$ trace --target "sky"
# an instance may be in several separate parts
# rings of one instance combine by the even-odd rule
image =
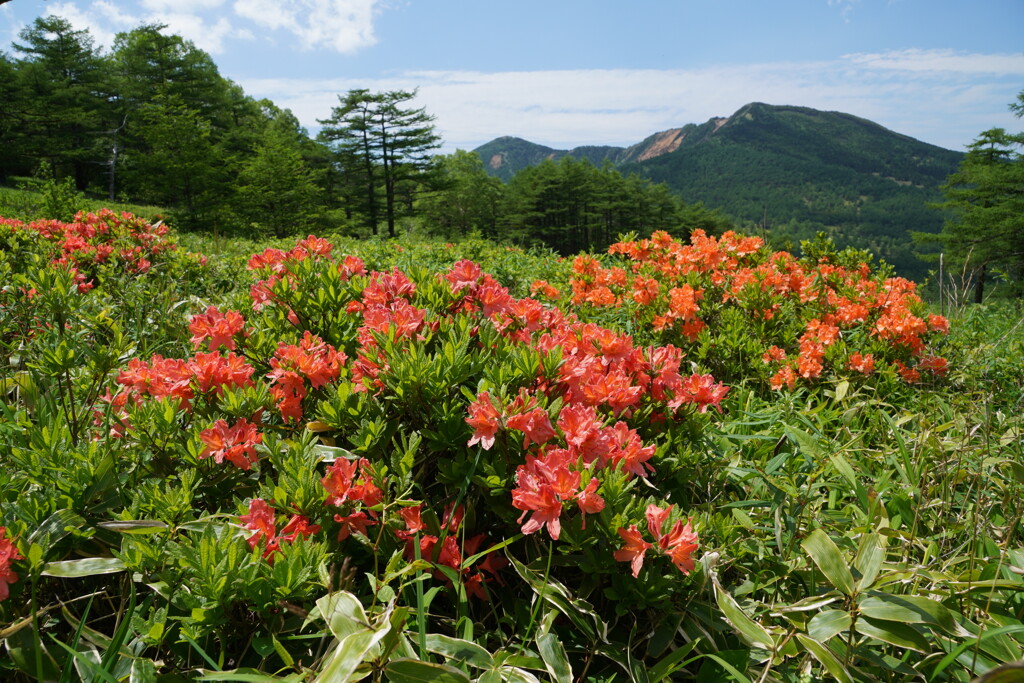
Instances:
[[[0,49],[13,57],[17,33],[39,16],[54,14],[91,31],[98,45],[109,48],[116,34],[144,23],[161,22],[212,55],[222,74],[255,96],[289,109],[313,132],[349,89],[418,90],[413,104],[434,115],[444,152],[473,148],[504,134],[561,149],[582,145],[629,146],[656,132],[731,114],[750,101],[851,113],[931,144],[962,151],[983,131],[999,126],[1015,133],[1024,129],[1007,107],[1024,88],[1024,0],[555,0],[86,0],[12,0],[0,6]]]

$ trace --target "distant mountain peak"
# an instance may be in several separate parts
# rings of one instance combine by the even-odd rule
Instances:
[[[898,134],[874,122],[847,113],[821,111],[806,107],[750,102],[728,116],[657,132],[629,147],[580,146],[570,150],[558,150],[514,137],[500,137],[476,149],[491,174],[506,180],[525,167],[567,156],[599,165],[608,161],[624,173],[635,173],[650,180],[664,183],[687,203],[701,202],[730,216],[741,225],[770,231],[774,225],[779,239],[792,242],[811,237],[819,230],[829,233],[840,245],[868,246],[909,276],[924,276],[924,266],[913,256],[909,231],[936,232],[942,227],[942,214],[927,207],[929,202],[941,200],[940,186],[957,167],[963,155]]]

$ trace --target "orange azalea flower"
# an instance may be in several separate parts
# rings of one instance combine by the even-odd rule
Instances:
[[[944,376],[948,371],[948,363],[945,358],[936,356],[924,356],[916,366],[920,369],[929,371],[938,376]]]
[[[635,524],[631,524],[629,529],[619,528],[617,532],[625,542],[626,546],[614,552],[613,556],[616,561],[629,562],[634,578],[637,578],[642,567],[646,551],[651,548],[652,544],[644,540]]]
[[[949,328],[948,320],[944,316],[932,314],[928,318],[928,326],[930,330],[939,332],[943,334],[948,334]]]
[[[917,369],[908,367],[899,361],[895,361],[894,365],[896,366],[898,372],[905,382],[912,384],[920,382],[920,373]]]
[[[488,450],[493,446],[496,434],[501,425],[501,415],[493,404],[488,392],[483,392],[477,396],[477,400],[468,407],[470,417],[465,420],[474,430],[474,434],[466,445],[471,446],[479,443],[484,450]]]
[[[340,542],[349,537],[353,532],[364,536],[368,536],[368,527],[372,525],[376,525],[376,522],[371,520],[364,511],[359,511],[343,517],[339,512],[334,515],[334,520],[342,525],[336,541]]]
[[[240,420],[230,428],[225,420],[221,419],[216,421],[212,427],[203,431],[200,435],[200,439],[207,447],[198,455],[201,459],[213,456],[218,465],[226,459],[243,470],[249,470],[252,464],[256,462],[258,458],[255,447],[262,442],[262,435],[257,430],[257,426],[244,419]]]
[[[786,359],[787,355],[785,350],[777,346],[772,345],[762,356],[762,360],[766,365],[774,361],[782,361]]]
[[[280,537],[289,541],[293,542],[299,537],[307,538],[313,534],[319,532],[321,529],[320,525],[310,525],[307,517],[295,513],[281,530]]]
[[[449,272],[444,276],[451,285],[452,292],[457,293],[466,288],[475,286],[478,282],[483,274],[483,272],[479,265],[472,261],[464,259],[455,263]]]
[[[544,280],[536,280],[531,285],[530,291],[532,295],[537,296],[538,294],[543,297],[549,299],[557,299],[561,296],[561,292],[556,288]]]
[[[702,375],[694,374],[683,380],[680,390],[673,401],[669,402],[669,407],[678,407],[685,403],[692,403],[697,405],[699,412],[705,413],[709,407],[714,407],[721,413],[720,403],[729,392],[729,387],[715,381],[713,376],[709,374]]]
[[[251,375],[255,370],[241,357],[229,351],[225,357],[216,353],[198,354],[188,363],[188,368],[192,373],[200,392],[206,393],[212,390],[218,395],[222,395],[225,388],[241,388],[253,386]]]
[[[785,365],[777,371],[770,381],[771,389],[778,390],[785,386],[791,391],[796,387],[797,375],[794,369],[791,365]]]
[[[256,532],[248,538],[248,544],[254,550],[263,538],[267,538],[267,547],[263,557],[269,557],[277,547],[275,517],[273,509],[263,499],[255,498],[250,501],[248,514],[240,516],[239,521],[248,529]]]
[[[860,372],[866,375],[872,373],[874,369],[875,361],[871,353],[867,354],[854,353],[849,356],[848,369]]]
[[[524,432],[523,448],[527,448],[530,443],[543,444],[556,436],[555,432],[547,413],[544,409],[538,407],[528,412],[519,414],[508,418],[507,423],[508,428]]]
[[[234,337],[243,331],[244,325],[244,319],[240,313],[236,311],[221,313],[217,307],[209,306],[205,313],[193,316],[190,321],[189,328],[193,335],[191,341],[195,348],[199,348],[205,340],[209,340],[209,351],[215,351],[222,346],[232,351],[237,347]]]
[[[518,487],[512,491],[512,503],[514,507],[523,511],[518,521],[522,524],[521,529],[522,533],[529,535],[537,531],[546,525],[550,536],[554,540],[558,540],[560,533],[560,522],[559,518],[562,510],[562,502],[559,498],[550,484],[542,483],[531,475],[523,476],[521,472],[518,478]],[[522,519],[532,511],[533,515],[523,524]]]
[[[19,578],[18,574],[13,571],[10,566],[12,562],[24,559],[21,555],[11,539],[6,537],[6,528],[0,525],[0,601],[6,600],[9,596],[9,584],[17,582]]]

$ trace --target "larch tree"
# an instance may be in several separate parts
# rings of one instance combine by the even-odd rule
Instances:
[[[941,242],[946,256],[955,267],[963,268],[973,282],[975,303],[982,303],[986,282],[995,272],[1014,285],[1015,294],[1019,296],[1024,278],[1024,153],[1024,133],[1011,134],[1000,127],[983,132],[970,146],[957,171],[949,177],[942,189],[946,199],[938,207],[949,211],[950,216],[936,239]],[[1024,91],[1012,107],[1019,117],[1024,115]]]
[[[432,168],[432,154],[441,141],[434,128],[433,117],[422,108],[410,108],[405,105],[417,95],[415,91],[392,91],[374,94],[365,89],[356,89],[339,98],[339,106],[333,108],[331,118],[319,121],[323,126],[319,137],[333,147],[350,189],[349,197],[365,217],[373,234],[377,234],[382,211],[390,237],[395,237],[396,220],[401,211],[400,193],[404,188],[411,197],[403,204],[410,207],[415,190]]]

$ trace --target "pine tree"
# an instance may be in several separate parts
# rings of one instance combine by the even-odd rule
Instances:
[[[396,91],[373,93],[365,89],[356,89],[339,98],[340,106],[333,108],[331,117],[320,122],[324,126],[319,137],[332,145],[348,182],[349,198],[365,217],[373,235],[377,233],[382,208],[389,236],[395,237],[396,220],[401,210],[399,200],[400,190],[405,189],[411,197],[415,192],[415,185],[422,182],[432,168],[431,155],[441,141],[434,130],[433,119],[423,108],[413,109],[402,106],[415,97],[416,92]]]
[[[974,301],[979,304],[983,300],[986,280],[996,271],[1013,283],[1019,296],[1021,283],[1024,279],[1024,151],[1024,133],[1010,134],[1000,127],[983,132],[969,147],[969,151],[956,173],[950,176],[942,189],[947,201],[937,205],[951,213],[937,239],[942,243],[946,256],[955,267],[962,267],[970,274],[974,284]],[[1024,91],[1012,107],[1021,116],[1024,112]]]

